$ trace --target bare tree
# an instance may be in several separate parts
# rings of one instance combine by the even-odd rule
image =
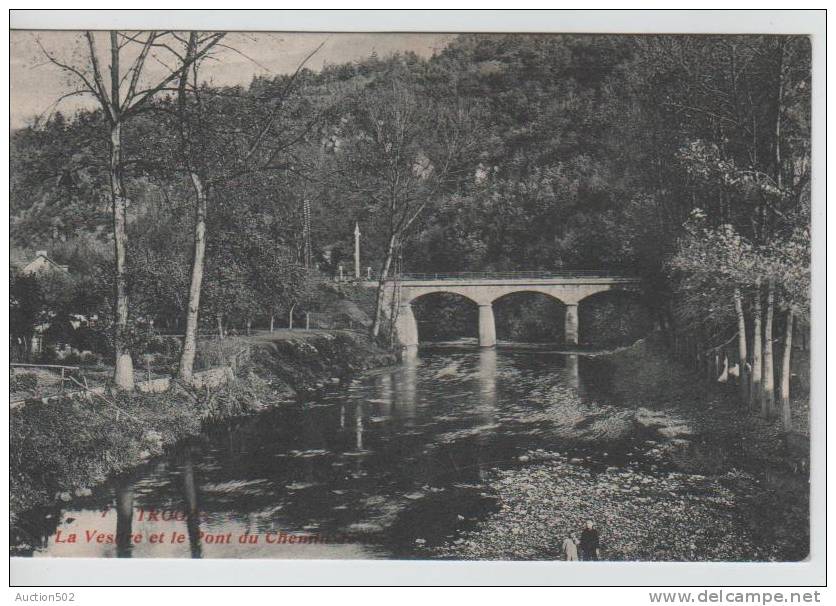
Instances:
[[[146,108],[153,97],[164,90],[219,41],[222,35],[209,36],[191,57],[182,57],[171,43],[181,38],[174,32],[109,32],[109,64],[103,66],[97,43],[98,34],[88,31],[83,34],[85,50],[82,59],[76,64],[60,58],[38,43],[47,60],[70,76],[78,88],[63,96],[78,95],[90,95],[96,100],[102,111],[109,134],[109,180],[112,207],[115,255],[114,341],[115,357],[114,382],[118,389],[131,390],[134,385],[133,363],[129,344],[129,306],[127,276],[128,237],[127,232],[127,213],[128,197],[124,181],[123,130],[126,122]],[[163,75],[149,78],[147,67],[150,59],[164,67]],[[179,60],[174,68],[167,67],[173,59]]]
[[[468,165],[464,160],[478,145],[479,129],[471,117],[470,109],[457,100],[443,104],[419,95],[410,83],[396,77],[386,86],[368,90],[359,98],[351,144],[341,155],[338,171],[342,186],[354,194],[369,199],[385,239],[371,333],[376,338],[379,334],[383,320],[386,282],[390,278],[393,264],[410,228],[429,204],[437,198],[444,188],[461,178]]]

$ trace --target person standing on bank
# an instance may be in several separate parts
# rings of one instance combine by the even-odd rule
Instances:
[[[591,561],[598,560],[600,555],[599,544],[599,534],[592,521],[587,519],[585,527],[581,533],[580,544],[582,561]]]
[[[578,561],[577,536],[573,533],[571,536],[566,538],[563,543],[563,549],[565,556],[566,561]]]

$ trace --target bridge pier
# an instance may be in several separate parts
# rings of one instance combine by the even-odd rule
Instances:
[[[479,316],[478,320],[479,324],[479,347],[494,347],[496,344],[496,339],[495,322],[492,303],[479,303]]]
[[[565,326],[565,344],[570,345],[577,345],[578,343],[579,322],[578,315],[578,303],[566,303]]]

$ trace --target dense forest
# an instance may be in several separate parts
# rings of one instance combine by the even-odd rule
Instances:
[[[97,61],[77,72],[100,107],[68,116],[56,111],[12,135],[10,207],[14,258],[24,259],[40,248],[71,268],[70,275],[46,280],[11,272],[12,338],[25,341],[47,318],[53,331],[75,334],[81,349],[104,351],[128,367],[150,331],[186,333],[179,374],[190,377],[196,333],[252,323],[286,325],[295,310],[315,310],[340,265],[351,268],[355,223],[362,229],[362,263],[381,279],[404,272],[594,269],[639,276],[644,282],[643,306],[677,352],[707,359],[719,346],[734,345],[743,399],[767,415],[788,410],[793,327],[806,327],[809,311],[810,173],[810,46],[808,38],[781,36],[460,35],[429,60],[408,54],[335,65],[252,81],[248,87],[214,87],[205,74],[222,34],[174,34],[166,44],[177,49],[170,72],[157,86],[135,91],[132,78],[143,62],[127,63],[109,92]],[[514,302],[532,326],[500,320],[499,332],[552,339],[550,302],[532,298]],[[138,44],[137,56],[161,43],[154,33],[110,38],[116,49]],[[587,314],[613,317],[638,305],[605,300]],[[382,340],[388,331],[380,296],[368,329]],[[83,335],[66,327],[72,314],[99,318]],[[439,301],[430,312],[453,314],[454,301]],[[46,55],[59,66],[70,61]]]

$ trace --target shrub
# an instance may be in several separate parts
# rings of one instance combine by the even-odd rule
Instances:
[[[80,365],[82,362],[82,357],[78,352],[73,351],[66,355],[61,359],[62,364],[69,365]]]
[[[36,363],[43,364],[52,364],[57,363],[58,359],[58,355],[56,349],[52,346],[46,346],[40,354],[37,355],[35,359]]]
[[[95,366],[99,365],[101,361],[97,355],[91,352],[83,352],[80,356],[80,364],[87,366]]]
[[[181,341],[180,337],[170,336],[155,335],[148,338],[145,344],[144,350],[148,353],[161,354],[170,357],[177,355],[181,347]]]
[[[36,374],[28,372],[21,373],[13,373],[10,379],[10,391],[34,391],[37,387],[38,383],[38,379]]]

